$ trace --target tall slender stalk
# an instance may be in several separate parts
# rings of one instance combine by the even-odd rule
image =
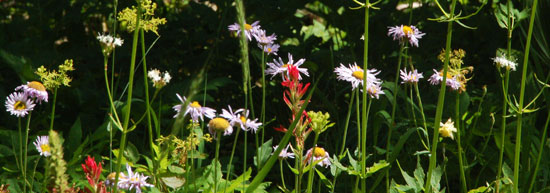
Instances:
[[[349,127],[349,123],[351,115],[352,108],[355,96],[355,93],[357,89],[353,90],[352,91],[350,94],[350,101],[348,107],[348,112],[346,118],[346,120],[344,128],[344,132],[343,136],[342,145],[340,151],[338,155],[341,156],[343,153],[345,149],[346,140],[348,128]],[[336,178],[337,177],[333,178],[336,179]]]
[[[537,157],[536,162],[533,173],[530,180],[529,185],[528,193],[531,193],[534,187],[535,180],[537,176],[538,171],[541,159],[544,149],[544,145],[546,141],[548,127],[550,122],[550,109],[549,107],[547,118],[544,127],[539,146],[539,151]]]
[[[457,130],[457,137],[458,155],[459,163],[460,179],[462,188],[462,192],[465,193],[468,191],[467,186],[467,182],[465,176],[464,170],[463,155],[463,150],[461,144],[461,133],[460,122],[461,118],[460,111],[460,93],[456,93],[455,104],[455,126]]]
[[[218,183],[217,169],[219,157],[219,152],[221,137],[224,134],[221,132],[217,131],[216,149],[215,150],[214,168],[214,193],[218,192],[217,191],[217,187]]]
[[[393,97],[393,103],[391,115],[391,122],[388,130],[388,134],[386,148],[386,160],[389,160],[390,144],[391,142],[392,132],[394,128],[396,123],[394,119],[395,119],[395,115],[397,104],[397,98],[399,89],[398,88],[399,84],[398,84],[400,68],[401,68],[402,57],[404,48],[404,44],[400,44],[400,46],[398,58],[398,63],[396,71],[394,80]],[[385,173],[386,181],[386,189],[388,193],[389,193],[390,189],[389,168],[387,168]],[[412,9],[411,7],[411,11],[412,13]]]
[[[284,179],[283,164],[282,165],[283,160],[280,159],[279,161],[280,171],[281,177],[280,175],[282,183],[284,189],[286,190],[285,180]]]
[[[453,20],[448,22],[447,31],[446,47],[445,52],[445,57],[443,69],[443,79],[441,82],[440,90],[438,98],[438,102],[436,112],[436,114],[433,126],[434,128],[431,151],[430,154],[430,158],[429,167],[426,180],[424,184],[425,184],[424,191],[428,193],[432,192],[431,185],[431,179],[433,171],[436,165],[437,153],[437,149],[439,134],[439,129],[438,125],[439,125],[442,117],[444,101],[445,97],[446,85],[447,74],[448,70],[449,58],[451,48],[452,34],[452,28]],[[456,0],[452,0],[451,7],[450,16],[448,17],[453,18],[456,5]]]
[[[496,187],[496,192],[498,193],[500,192],[500,188],[502,169],[504,149],[505,137],[506,127],[506,123],[508,99],[507,97],[508,95],[509,80],[510,70],[506,68],[503,87],[503,104],[501,123],[501,136],[499,158],[498,166],[497,170]],[[513,26],[511,25],[512,21],[511,8],[511,4],[510,0],[508,0],[508,23],[509,23],[507,31],[507,58],[510,59],[512,58],[511,53],[511,42]]]
[[[53,130],[54,121],[55,115],[56,102],[57,94],[57,90],[58,90],[56,86],[54,89],[54,94],[53,98],[51,114],[50,121],[50,131]]]
[[[149,91],[148,87],[149,83],[148,82],[146,58],[145,39],[144,40],[145,33],[143,29],[140,29],[141,39],[140,37],[142,54],[143,71],[144,87],[145,99],[146,109],[147,125],[149,136],[149,143],[151,155],[151,157],[156,157],[155,152],[153,146],[154,145],[153,140],[153,136],[154,134],[152,129],[151,112],[151,105],[149,97]],[[156,171],[157,165],[156,161],[153,161],[153,171]],[[156,182],[156,175],[155,177],[156,172],[152,172],[152,177]],[[152,159],[155,160],[157,159]]]
[[[24,143],[23,158],[23,174],[24,184],[23,189],[24,187],[24,192],[26,192],[27,180],[27,160],[28,142],[28,137],[30,128],[30,124],[32,112],[29,112],[25,129],[25,139],[23,143]],[[30,187],[31,189],[32,191],[32,187]]]
[[[312,165],[309,171],[308,176],[308,183],[306,193],[312,193],[312,189],[314,178],[315,165]],[[312,164],[314,163],[313,160],[315,149],[317,146],[318,139],[319,135],[319,133],[315,132],[315,136],[313,146],[311,153],[310,164]]]
[[[132,94],[133,90],[134,72],[135,66],[139,32],[141,28],[140,23],[142,11],[141,3],[138,2],[137,10],[136,25],[133,36],[132,50],[130,66],[129,73],[129,84],[128,89],[126,106],[125,110],[126,110],[123,120],[122,137],[121,135],[120,147],[118,151],[118,157],[116,169],[115,184],[117,184],[119,179],[120,171],[122,166],[123,154],[125,150],[126,145],[126,141],[128,129],[131,110]],[[113,192],[117,192],[118,187],[114,186]]]
[[[535,16],[537,8],[538,0],[534,0],[532,6],[529,26],[527,40],[525,48],[523,62],[522,75],[518,108],[516,136],[515,154],[514,163],[514,169],[513,192],[515,193],[519,192],[518,188],[519,182],[519,168],[521,140],[522,124],[524,96],[525,90],[525,85],[527,72],[529,53],[532,35]]]
[[[367,118],[368,114],[367,105],[367,76],[363,76],[363,88],[362,103],[363,101],[362,108],[362,123],[361,134],[363,141],[361,141],[362,145],[361,150],[362,150],[361,167],[361,176],[362,174],[361,187],[362,191],[366,192],[366,147],[367,125]],[[369,7],[370,5],[369,0],[366,0],[365,5],[368,5],[365,8],[364,31],[364,43],[363,68],[366,72],[368,69],[368,43],[369,37],[368,33],[369,29]],[[370,100],[369,105],[370,107]]]

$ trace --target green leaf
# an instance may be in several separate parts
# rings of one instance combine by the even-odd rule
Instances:
[[[232,181],[231,182],[230,186],[227,188],[223,187],[224,189],[224,191],[230,192],[234,191],[238,186],[242,187],[243,183],[247,181],[250,177],[252,170],[251,168],[247,168],[249,169],[243,174],[236,179]]]
[[[468,191],[468,193],[484,193],[488,191],[488,187],[483,186],[475,189],[471,189],[473,190]]]
[[[264,165],[267,160],[272,153],[273,148],[272,147],[272,139],[270,139],[263,144],[262,144],[257,153],[255,157],[254,155],[254,165],[256,166],[260,165]],[[259,161],[259,165],[258,163]]]
[[[172,176],[170,177],[163,177],[161,178],[164,183],[165,184],[169,187],[175,189],[180,187],[184,185],[185,181],[185,179],[176,177],[177,176]]]
[[[316,169],[315,170],[321,180],[325,185],[328,189],[332,189],[333,185],[331,181],[328,179],[327,178],[323,173]]]
[[[370,176],[377,172],[378,171],[384,168],[389,166],[389,162],[388,164],[385,160],[380,160],[380,161],[373,164],[373,166],[366,168],[367,172],[367,176],[365,176],[365,178]]]
[[[416,181],[420,187],[419,191],[420,190],[424,187],[424,183],[425,175],[424,171],[420,163],[420,159],[418,157],[417,159],[417,167],[414,172],[414,177]]]
[[[69,134],[67,142],[67,151],[70,152],[74,152],[74,151],[82,142],[82,133],[81,122],[80,117],[77,117],[76,121],[73,124],[69,132]]]

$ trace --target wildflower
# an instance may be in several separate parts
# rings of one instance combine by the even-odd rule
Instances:
[[[166,23],[167,22],[165,18],[154,17],[154,12],[158,5],[151,0],[140,0],[142,10],[141,19],[140,17],[138,29],[142,29],[146,32],[152,31],[158,36],[158,26]],[[132,6],[132,8],[126,8],[119,12],[117,19],[121,22],[126,24],[126,28],[130,33],[136,29],[138,6]]]
[[[334,72],[337,74],[337,78],[338,80],[342,80],[350,82],[352,84],[352,88],[354,89],[358,87],[363,84],[363,80],[365,75],[365,71],[359,66],[355,63],[353,65],[349,64],[348,67],[347,67],[342,64],[341,63],[340,67],[335,68]],[[371,87],[368,85],[379,85],[382,83],[380,79],[376,78],[376,77],[380,72],[375,69],[371,69],[366,71],[367,75],[367,87]]]
[[[209,123],[208,122],[209,131],[214,138],[216,138],[216,134],[219,132],[223,132],[225,137],[226,136],[232,134],[233,130],[232,126],[231,125],[225,118],[217,117],[212,119],[211,119]]]
[[[299,72],[307,76],[309,76],[309,75],[306,68],[299,68],[299,66],[303,64],[305,61],[305,59],[302,59],[298,60],[295,64],[292,56],[289,52],[288,57],[289,59],[287,63],[283,62],[282,58],[280,58],[280,56],[278,61],[274,59],[272,63],[268,63],[266,64],[270,67],[264,71],[266,72],[264,73],[271,74],[273,79],[277,74],[281,74],[283,76],[286,74],[288,77],[288,68],[293,66],[296,67]],[[299,74],[299,78],[301,81],[301,77]]]
[[[148,72],[148,76],[153,82],[153,86],[158,89],[162,88],[163,87],[168,83],[170,82],[171,78],[170,74],[166,71],[163,75],[158,69],[153,69]]]
[[[461,87],[461,83],[457,80],[456,76],[451,76],[450,73],[447,73],[446,85],[450,87],[453,90],[457,90]],[[443,80],[443,76],[441,76],[442,72],[438,72],[437,70],[433,69],[435,73],[427,80],[433,85],[438,85]]]
[[[255,21],[254,23],[250,24],[245,23],[244,25],[246,38],[250,41],[252,40],[252,38],[253,34],[257,34],[260,29],[260,25],[258,25],[259,21]],[[236,32],[238,36],[239,34],[240,36],[241,30],[240,26],[241,27],[239,23],[235,23],[233,24],[228,26],[228,29],[233,32]]]
[[[95,190],[104,190],[105,188],[106,187],[102,185],[104,184],[100,182],[99,181],[101,175],[102,167],[101,163],[97,164],[93,158],[89,156],[88,155],[86,161],[85,159],[85,164],[81,164],[82,167],[88,181],[90,185],[93,189],[94,191],[92,192],[101,192]]]
[[[268,45],[273,44],[274,40],[276,40],[277,39],[275,34],[273,34],[269,36],[266,35],[266,31],[264,30],[259,29],[256,33],[253,33],[253,35],[260,46],[261,45],[265,46]]]
[[[228,120],[231,125],[234,126],[238,124],[240,120],[239,117],[238,113],[239,113],[245,110],[243,109],[238,109],[235,111],[233,111],[231,106],[229,104],[228,106],[228,110],[224,109],[222,109],[222,113],[220,116]]]
[[[516,69],[517,63],[513,61],[509,60],[502,56],[498,56],[500,57],[493,58],[494,63],[498,66],[496,67],[505,68],[508,70],[515,71]]]
[[[194,101],[189,103],[189,104],[185,109],[183,116],[190,114],[191,117],[194,123],[198,123],[200,117],[200,120],[204,120],[202,116],[205,116],[211,119],[215,116],[216,110],[207,107],[203,107],[197,102],[199,101]],[[182,105],[186,103],[187,100],[184,96],[183,98],[178,94],[176,94],[178,98],[181,102],[183,104],[179,104],[172,107],[177,112],[174,118],[180,115],[182,110]]]
[[[122,45],[124,41],[122,39],[114,37],[110,35],[102,35],[98,33],[97,39],[100,43],[102,48],[103,54],[104,54],[108,56],[112,51],[115,47],[120,46]]]
[[[49,136],[38,136],[35,142],[33,143],[40,154],[42,156],[47,157],[51,155],[51,148],[49,144]]]
[[[105,181],[105,185],[110,187],[115,185],[116,172],[112,172],[106,177]],[[119,183],[121,182],[119,181],[126,180],[127,180],[127,176],[124,173],[120,172],[119,175],[119,179],[118,188],[121,189],[128,189],[124,186],[120,186],[124,184]]]
[[[307,155],[306,158],[309,164],[310,163],[311,165],[312,161],[314,163],[318,161],[320,161],[316,164],[325,168],[331,165],[331,163],[329,159],[329,153],[324,150],[326,149],[319,147],[315,147],[310,149],[309,149],[306,154]]]
[[[26,94],[22,92],[14,92],[7,97],[7,99],[5,103],[6,110],[12,115],[14,115],[18,117],[24,117],[31,111],[32,111],[35,105],[32,100],[28,98],[27,94]]]
[[[244,110],[241,114],[238,115],[238,119],[240,127],[245,131],[250,131],[251,129],[253,133],[256,133],[258,128],[258,127],[262,125],[262,123],[259,123],[257,118],[253,120],[248,119],[249,112],[248,110]]]
[[[259,47],[263,49],[263,51],[269,55],[272,54],[276,56],[280,46],[277,44],[269,44],[267,45],[258,45]]]
[[[30,81],[32,82],[27,82],[27,84],[22,85],[15,88],[16,92],[21,90],[28,96],[36,99],[35,101],[39,103],[43,101],[48,102],[48,94],[46,90],[46,88],[41,82],[35,81]]]
[[[128,173],[127,177],[120,179],[120,176],[119,179],[119,187],[126,189],[130,191],[133,189],[137,193],[142,193],[141,188],[144,187],[153,187],[153,185],[146,182],[146,180],[150,177],[144,175],[137,172],[133,172],[130,166],[128,164],[126,165],[127,169],[127,173]]]
[[[442,123],[441,121],[440,125],[439,132],[442,137],[450,137],[448,138],[454,139],[453,132],[456,133],[457,131],[457,130],[454,126],[454,122],[453,122],[450,117],[447,121],[448,122]]]
[[[71,59],[66,59],[63,64],[62,64],[58,66],[58,70],[51,70],[51,71],[47,69],[43,66],[39,67],[34,73],[41,77],[40,78],[41,82],[42,82],[44,87],[48,90],[53,90],[60,87],[62,85],[66,86],[70,86],[69,84],[72,80],[72,78],[68,76],[68,72],[73,71],[74,71],[73,64],[73,60]]]
[[[388,34],[388,36],[392,36],[394,41],[395,40],[399,40],[401,42],[399,43],[404,43],[405,38],[407,38],[410,44],[417,47],[419,46],[418,43],[419,39],[420,39],[426,34],[424,33],[423,33],[414,26],[400,25],[402,26],[389,27]]]
[[[315,133],[319,134],[323,132],[334,125],[336,123],[331,123],[329,119],[330,118],[330,114],[328,112],[324,113],[319,111],[319,112],[310,111],[306,113],[310,117],[311,121],[310,126]]]
[[[371,86],[367,85],[367,92],[371,98],[374,98],[379,99],[379,95],[381,94],[385,94],[380,85],[376,84],[373,84],[369,85]]]
[[[295,158],[295,154],[291,152],[288,151],[288,149],[290,146],[290,144],[289,144],[283,149],[282,150],[279,155],[279,159]],[[275,151],[278,147],[278,145],[277,145],[273,147],[274,151],[275,153]]]
[[[423,73],[418,73],[416,69],[415,69],[412,71],[407,72],[407,71],[405,68],[404,70],[400,70],[400,76],[403,81],[401,83],[403,84],[408,83],[415,84],[413,83],[418,83],[419,79],[424,78],[422,74]]]

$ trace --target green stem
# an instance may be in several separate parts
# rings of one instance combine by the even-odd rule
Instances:
[[[361,171],[362,176],[361,185],[362,191],[366,191],[366,159],[366,141],[367,119],[368,113],[367,106],[367,76],[363,76],[363,90],[362,103],[363,101],[362,108],[362,129],[361,127],[362,135],[362,150]],[[364,60],[363,68],[365,71],[368,70],[368,42],[369,38],[368,34],[369,28],[369,7],[365,7],[364,36],[364,51],[363,62]],[[365,5],[370,5],[369,0],[366,0]],[[369,105],[370,107],[370,100]]]
[[[391,142],[392,132],[395,126],[395,115],[397,104],[397,99],[399,88],[398,90],[399,83],[398,85],[400,69],[401,65],[403,52],[404,48],[404,44],[401,44],[400,47],[398,59],[398,63],[396,71],[394,80],[393,97],[393,103],[391,115],[391,122],[388,130],[388,134],[386,148],[386,160],[389,160],[390,144]],[[386,189],[388,193],[389,193],[390,189],[389,169],[387,169],[385,173],[386,181]],[[411,11],[412,13],[412,8]]]
[[[32,112],[29,112],[27,119],[27,122],[25,130],[24,150],[23,166],[24,192],[26,192],[27,180],[27,161],[28,143],[28,137],[30,128],[30,124]],[[31,189],[33,188],[31,187],[30,187]]]
[[[286,187],[284,178],[283,167],[283,163],[282,165],[283,160],[279,160],[280,171],[281,175],[282,184],[284,189],[286,190]]]
[[[227,178],[230,182],[231,172],[232,163],[235,151],[238,138],[241,129],[237,129],[233,143],[232,150],[230,156],[229,162],[227,166]],[[224,192],[227,187],[225,185],[224,187]]]
[[[154,157],[154,151],[153,144],[154,146],[153,139],[153,135],[151,119],[150,102],[149,97],[147,69],[145,47],[144,33],[145,33],[143,29],[140,29],[141,37],[142,58],[143,68],[144,89],[145,97],[146,110],[147,120],[147,124],[149,135],[149,142],[150,146],[151,156]],[[156,168],[156,164],[154,162],[154,168]],[[156,171],[156,169],[153,170]]]
[[[247,132],[245,131],[243,132],[244,138],[244,145],[243,162],[243,173],[247,172],[246,171],[247,165],[246,161],[247,163]],[[245,187],[245,181],[243,181],[242,186],[243,184],[243,189],[247,189]],[[258,156],[259,158],[259,155]],[[259,161],[258,162],[259,164]]]
[[[130,66],[129,73],[129,84],[127,96],[126,109],[126,113],[123,118],[124,121],[123,124],[120,148],[119,147],[118,153],[118,157],[116,169],[115,184],[119,184],[118,183],[120,172],[122,166],[123,154],[125,150],[126,144],[126,137],[129,123],[131,108],[132,96],[133,88],[134,72],[136,60],[136,56],[138,41],[138,37],[140,29],[140,21],[142,12],[141,3],[138,2],[136,24],[133,36],[132,50]],[[118,187],[114,186],[113,192],[117,192]]]
[[[537,175],[541,159],[544,149],[544,145],[546,141],[547,130],[550,122],[550,110],[549,108],[548,115],[546,121],[541,138],[539,146],[539,150],[534,169],[534,171],[531,177],[529,185],[528,193],[530,193],[532,192]]]
[[[309,171],[308,174],[308,184],[307,188],[306,193],[310,193],[312,192],[312,188],[313,184],[314,176],[315,165],[313,165]],[[318,137],[319,137],[319,133],[316,132],[315,135],[313,146],[311,153],[312,154],[310,160],[310,164],[313,164],[313,160],[315,148],[317,147]]]
[[[416,97],[418,101],[418,104],[420,109],[420,113],[422,117],[423,126],[425,131],[427,132],[427,125],[424,111],[423,106],[423,105],[417,83],[415,83],[414,86],[414,88],[416,92]],[[430,137],[426,136],[427,144],[423,144],[427,149],[428,151],[429,149],[429,138]],[[424,142],[424,140],[421,141]]]
[[[217,172],[217,168],[219,156],[219,152],[221,137],[224,134],[221,132],[217,132],[216,148],[215,151],[214,169],[214,193],[218,192],[217,191],[218,179]]]
[[[361,141],[362,137],[361,132],[361,120],[360,105],[360,101],[359,92],[357,88],[356,91],[356,96],[357,94],[356,101],[356,112],[357,138],[357,151],[358,153],[361,149]],[[356,179],[354,191],[359,191],[359,176],[356,176]]]
[[[54,90],[54,95],[52,104],[52,108],[50,120],[50,131],[53,130],[53,129],[55,114],[56,101],[57,95],[57,87],[55,87]]]
[[[521,84],[520,93],[520,100],[519,98],[517,121],[515,153],[514,164],[514,169],[513,192],[518,193],[519,177],[519,168],[521,140],[522,122],[522,117],[524,109],[523,108],[525,88],[526,84],[525,85],[526,80],[527,68],[530,47],[534,23],[535,15],[537,8],[538,0],[534,0],[532,6],[529,26],[527,40],[524,53],[523,63]]]
[[[346,120],[344,128],[344,132],[343,136],[342,145],[340,151],[338,155],[341,156],[343,153],[345,149],[346,140],[348,128],[352,110],[352,106],[354,101],[355,95],[354,91],[352,89],[352,91],[350,94],[350,101],[348,107],[348,112],[346,118]],[[335,178],[336,180],[336,177]]]
[[[458,151],[459,167],[461,183],[462,188],[462,192],[465,193],[468,191],[467,186],[467,182],[465,176],[464,170],[463,155],[463,150],[461,144],[461,139],[460,116],[461,118],[460,111],[460,93],[456,93],[455,110],[455,123],[457,131],[457,141]]]
[[[503,104],[501,125],[500,130],[501,128],[501,143],[499,155],[499,159],[497,171],[496,186],[496,193],[500,193],[500,188],[499,188],[501,180],[500,180],[502,172],[503,156],[504,150],[506,123],[507,110],[508,100],[507,101],[508,92],[509,78],[510,70],[506,69],[503,88]],[[507,58],[510,59],[512,58],[511,53],[511,42],[513,27],[512,25],[509,25],[507,31]],[[511,24],[512,22],[511,2],[512,1],[508,0],[508,4],[507,8],[508,14],[508,23]]]
[[[448,22],[447,30],[447,34],[445,54],[444,68],[442,76],[443,76],[443,80],[441,82],[440,93],[439,91],[438,101],[435,118],[433,126],[434,128],[432,144],[430,155],[430,159],[428,172],[427,177],[425,183],[424,192],[428,193],[432,192],[431,185],[431,181],[432,173],[436,165],[437,155],[437,149],[439,134],[439,128],[438,126],[440,123],[443,111],[444,99],[445,99],[446,83],[448,69],[450,50],[451,50],[452,30],[452,26],[453,22],[452,20]],[[456,5],[456,0],[452,0],[450,15],[449,17],[453,19]]]
[[[265,74],[265,52],[262,51],[262,55],[261,62],[260,67],[261,65],[262,81],[262,101],[261,110],[260,121],[263,125],[264,124],[261,128],[262,128],[261,141],[262,146],[264,142],[265,126],[265,101],[266,93]],[[258,133],[256,133],[256,143],[258,155],[262,155],[261,151],[258,144],[258,138],[257,140]],[[258,160],[258,169],[261,168],[261,164]],[[262,50],[264,50],[263,47]]]

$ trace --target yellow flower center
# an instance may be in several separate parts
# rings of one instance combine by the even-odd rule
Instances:
[[[240,119],[243,124],[247,123],[246,122],[246,118],[244,116],[240,116]]]
[[[220,131],[224,131],[230,126],[229,122],[226,119],[218,117],[211,120],[210,121],[208,125],[211,128]]]
[[[17,101],[14,105],[14,109],[17,110],[22,110],[26,109],[26,107],[25,103],[21,101]]]
[[[315,147],[314,150],[313,155],[316,157],[321,157],[325,156],[325,152],[326,153],[324,149],[323,148]]]
[[[50,152],[51,149],[49,145],[47,144],[43,144],[41,145],[40,146],[40,147],[43,153],[44,152]]]
[[[37,81],[32,81],[28,83],[27,86],[36,90],[41,91],[46,91],[46,89],[43,84]]]
[[[290,64],[286,64],[282,65],[283,68],[287,68],[292,65]]]
[[[190,105],[191,107],[196,108],[201,108],[201,105],[197,102],[199,101],[193,101]]]
[[[414,34],[414,32],[412,28],[408,26],[403,26],[402,31],[404,32],[402,33],[408,34],[412,34],[410,35]]]
[[[272,52],[272,49],[271,48],[267,48],[268,53],[269,52]]]
[[[247,31],[252,29],[252,26],[249,24],[245,24],[245,30],[247,30]]]
[[[369,90],[368,88],[368,92],[372,94],[376,94],[378,91],[376,87],[374,86],[372,86]]]
[[[352,76],[360,80],[363,80],[364,74],[364,72],[359,70],[355,71],[352,73]]]
[[[443,137],[451,137],[452,135],[452,131],[449,129],[445,127],[441,127],[439,130],[440,135]]]

